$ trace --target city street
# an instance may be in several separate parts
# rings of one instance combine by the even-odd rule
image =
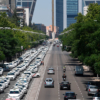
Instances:
[[[85,72],[83,76],[75,76],[74,73],[74,67],[75,65],[79,65],[82,64],[78,61],[76,60],[78,59],[73,59],[73,58],[69,56],[69,53],[64,51],[62,52],[61,48],[56,46],[51,49],[53,50],[51,50],[46,54],[51,56],[50,57],[48,63],[46,64],[46,62],[44,63],[47,65],[46,68],[48,69],[49,67],[53,67],[55,70],[55,75],[48,75],[47,73],[47,69],[44,76],[44,77],[40,91],[39,96],[37,100],[64,100],[63,97],[64,97],[63,94],[67,91],[68,91],[70,90],[60,90],[59,85],[60,82],[62,82],[62,77],[63,73],[62,68],[65,64],[66,66],[66,71],[67,79],[71,84],[71,89],[70,91],[72,91],[76,93],[77,95],[77,99],[84,100],[88,100],[92,99],[92,96],[88,96],[87,93],[85,86],[85,82],[91,79],[92,74],[88,72],[89,73]],[[45,78],[53,78],[55,82],[54,84],[54,88],[44,88],[44,82]]]

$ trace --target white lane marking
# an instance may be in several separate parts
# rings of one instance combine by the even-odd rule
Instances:
[[[39,95],[42,84],[45,72],[46,72],[46,68],[50,57],[50,54],[47,60],[47,63],[46,63],[43,75],[41,79],[41,83],[40,84],[36,95],[35,100],[38,100]],[[53,48],[48,49],[51,50]],[[51,45],[51,47],[52,47],[52,46]]]

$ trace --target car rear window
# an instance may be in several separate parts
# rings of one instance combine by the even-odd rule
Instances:
[[[48,79],[50,80],[46,80],[47,82],[51,82],[53,80]]]
[[[19,91],[10,91],[10,94],[19,94]]]
[[[89,88],[93,89],[97,89],[99,87],[92,87],[92,86]]]
[[[66,96],[74,96],[76,94],[74,93],[66,93]]]

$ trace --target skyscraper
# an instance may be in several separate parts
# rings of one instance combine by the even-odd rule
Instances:
[[[84,14],[83,11],[84,13],[83,9],[84,7],[89,5],[91,3],[96,3],[100,4],[100,0],[56,0],[56,26],[60,27],[59,28],[59,33],[61,33],[65,28],[69,27],[69,25],[76,22],[76,20],[74,19],[78,14],[79,12],[83,14]]]
[[[8,8],[8,6],[13,10],[14,10],[16,6],[15,7],[16,3],[16,0],[0,0],[0,3],[6,5]]]
[[[24,8],[29,8],[29,22],[33,21],[32,20],[33,15],[36,3],[36,0],[16,0],[16,6],[20,6]]]
[[[56,0],[56,26],[60,27],[59,28],[59,32],[62,32],[63,30],[63,0]]]

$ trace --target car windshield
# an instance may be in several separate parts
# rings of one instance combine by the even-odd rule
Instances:
[[[76,94],[74,93],[66,93],[66,96],[74,96]]]
[[[10,94],[19,94],[19,91],[10,91]]]
[[[9,73],[6,75],[14,75],[14,73]]]

